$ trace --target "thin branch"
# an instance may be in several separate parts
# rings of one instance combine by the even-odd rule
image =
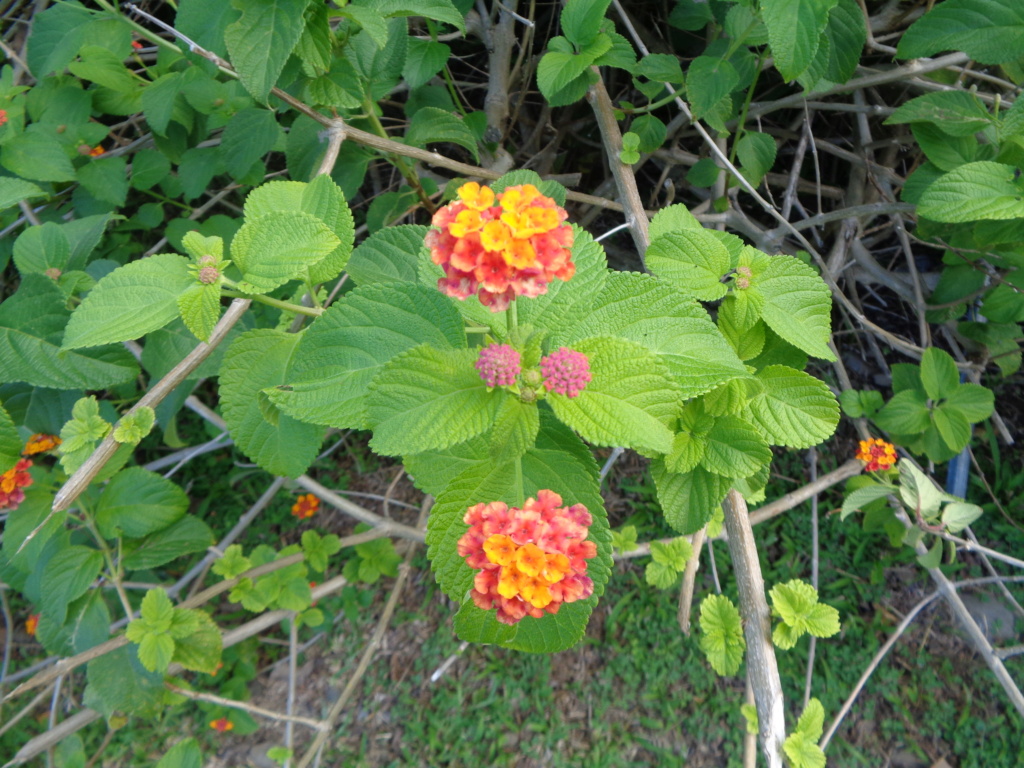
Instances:
[[[322,726],[321,722],[313,719],[299,716],[294,716],[289,713],[281,713],[244,702],[198,691],[185,689],[168,682],[164,682],[165,687],[173,692],[191,700],[210,703],[229,708],[235,709],[276,721],[284,722],[289,725],[298,723],[314,730],[320,730]]]

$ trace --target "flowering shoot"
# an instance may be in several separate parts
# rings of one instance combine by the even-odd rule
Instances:
[[[591,380],[588,358],[584,354],[561,346],[557,351],[541,359],[540,366],[546,388],[551,392],[564,395],[570,398],[577,397]]]
[[[893,466],[897,460],[895,449],[892,444],[876,438],[871,438],[866,441],[860,441],[856,458],[867,463],[865,469],[871,471],[887,470]]]
[[[510,386],[514,384],[517,376],[520,372],[520,355],[515,349],[506,344],[492,344],[481,349],[475,366],[488,387],[505,386]]]

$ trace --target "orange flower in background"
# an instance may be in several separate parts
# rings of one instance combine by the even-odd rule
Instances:
[[[319,499],[313,494],[307,494],[299,496],[291,509],[291,514],[299,519],[304,519],[312,517],[319,509],[320,503]]]
[[[140,50],[144,47],[142,43],[138,41],[133,40],[131,43],[131,47],[136,50]]]
[[[39,624],[40,614],[36,613],[29,616],[25,624],[25,629],[28,635],[35,636]]]
[[[596,543],[587,540],[592,517],[582,504],[561,508],[562,498],[551,490],[539,490],[537,499],[529,498],[521,509],[498,502],[474,505],[467,510],[463,521],[472,526],[459,540],[457,550],[470,567],[477,570],[471,595],[475,605],[484,610],[497,609],[497,619],[504,624],[514,624],[527,615],[537,618],[558,612],[561,604],[587,598],[593,593],[593,582],[587,575],[587,560],[597,556]]]
[[[33,481],[27,470],[32,466],[33,462],[28,459],[21,459],[10,469],[0,475],[0,510],[7,508],[14,509],[24,500],[25,495],[22,489],[31,485]]]
[[[104,154],[106,149],[101,145],[96,145],[88,154],[92,157],[97,157]]]
[[[50,451],[60,445],[62,441],[58,436],[38,433],[31,436],[25,445],[22,455],[29,456]]]
[[[6,110],[0,109],[0,126],[3,126],[8,120],[8,115]]]
[[[866,471],[876,471],[890,469],[897,461],[895,448],[892,444],[876,438],[872,438],[866,441],[860,441],[856,458],[866,463]]]
[[[459,187],[457,200],[438,210],[431,221],[434,227],[425,238],[433,261],[445,269],[445,276],[438,281],[439,290],[461,300],[476,294],[484,305],[496,312],[505,310],[516,296],[534,297],[546,293],[548,284],[555,279],[568,280],[575,274],[575,267],[570,258],[574,236],[571,226],[565,223],[567,212],[531,184],[508,187],[500,194],[473,181]]]
[[[213,729],[221,733],[232,730],[234,727],[234,723],[229,720],[225,717],[223,717],[210,721],[209,725]]]

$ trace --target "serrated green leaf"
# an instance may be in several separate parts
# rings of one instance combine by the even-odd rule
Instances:
[[[62,291],[52,280],[40,275],[29,274],[24,276],[17,292],[0,304],[0,382],[22,381],[34,386],[58,389],[101,389],[125,382],[138,374],[138,367],[129,352],[118,346],[106,346],[84,352],[63,351],[59,346],[69,316]]]
[[[114,431],[114,438],[120,443],[128,443],[136,445],[149,434],[155,423],[155,411],[147,406],[142,406],[122,418]]]
[[[54,223],[48,222],[38,226],[29,227],[15,240],[12,255],[14,263],[22,275],[33,273],[45,274],[50,269],[66,271],[70,257],[70,244],[62,228]]]
[[[795,768],[826,768],[826,756],[817,743],[819,736],[812,736],[798,727],[797,731],[786,738],[783,745],[783,749],[791,765]],[[807,707],[810,709],[812,702],[818,702],[813,698]]]
[[[347,266],[348,273],[357,284],[361,286],[377,282],[414,282],[418,279],[417,262],[420,251],[424,248],[424,239],[429,228],[418,225],[400,225],[386,228],[374,233],[360,244],[353,252]]]
[[[652,241],[668,233],[692,229],[702,229],[702,225],[698,221],[684,204],[674,204],[658,211],[650,222],[649,229],[649,235]]]
[[[507,397],[502,402],[497,414],[491,435],[489,455],[496,464],[512,461],[520,457],[534,444],[539,428],[539,417],[537,405],[533,403],[523,403],[518,397]]]
[[[226,171],[235,179],[243,179],[248,173],[254,164],[276,145],[281,134],[274,112],[267,109],[247,108],[237,112],[224,128],[220,147]]]
[[[895,491],[893,488],[876,484],[872,484],[867,486],[855,489],[844,499],[841,512],[841,519],[844,520],[855,511],[867,505],[884,498]]]
[[[104,537],[111,539],[122,535],[128,538],[140,538],[167,528],[182,518],[188,508],[188,498],[182,489],[170,480],[140,467],[133,467],[121,471],[112,478],[101,494],[95,512],[97,525]]]
[[[280,75],[289,56],[299,40],[304,27],[304,12],[309,0],[240,0],[234,5],[242,12],[240,18],[226,27],[224,37],[228,53],[243,85],[258,102],[265,103],[270,91]]]
[[[565,5],[560,16],[561,28],[567,39],[578,47],[588,46],[599,33],[610,0],[568,0]]]
[[[762,18],[768,30],[768,35],[776,67],[787,82],[794,80],[804,72],[813,60],[819,44],[820,37],[828,21],[829,12],[836,4],[837,0],[763,0],[760,6]]]
[[[221,557],[214,561],[211,570],[225,579],[233,579],[253,567],[251,560],[243,555],[243,550],[241,545],[234,544],[227,547]]]
[[[650,586],[664,590],[673,587],[679,579],[681,573],[668,565],[656,561],[652,561],[647,564],[645,568],[645,580]]]
[[[300,277],[337,249],[341,242],[331,229],[313,214],[298,212],[274,211],[247,220],[235,235],[231,245],[231,259],[242,273],[241,289],[257,293],[265,293],[289,281]]]
[[[962,415],[968,422],[977,423],[992,415],[994,407],[994,395],[993,391],[977,384],[967,383],[960,385],[953,391],[947,395],[947,399],[943,406],[947,409],[953,408]]]
[[[222,641],[221,633],[216,624],[208,614],[202,611],[178,608],[175,613],[188,613],[195,623],[195,627],[188,635],[176,639],[172,660],[186,669],[213,675],[221,661]]]
[[[886,119],[885,124],[890,125],[924,122],[929,122],[951,136],[969,136],[983,130],[994,123],[993,118],[976,95],[964,90],[950,90],[930,93],[911,99],[899,107]]]
[[[726,478],[746,478],[771,462],[772,454],[770,447],[756,428],[742,418],[727,415],[715,419],[714,424],[705,439],[705,449],[700,461],[703,467]]]
[[[221,293],[220,282],[212,284],[192,284],[177,297],[177,305],[182,321],[192,334],[200,341],[208,341],[210,336],[220,317],[220,303]]]
[[[739,611],[731,601],[723,595],[709,595],[702,600],[699,620],[701,631],[699,642],[701,648],[715,672],[720,675],[733,675],[738,672],[746,646]]]
[[[729,269],[729,257],[726,248],[711,235],[700,229],[687,229],[677,232],[671,232],[653,241],[646,254],[646,263],[652,272],[685,295],[706,301],[713,301],[725,295],[727,289],[720,279]]]
[[[682,84],[684,80],[681,65],[675,55],[654,53],[641,58],[633,74],[645,77],[652,81],[676,84]]]
[[[947,0],[936,6],[910,26],[901,38],[896,55],[901,58],[918,58],[949,50],[963,50],[974,60],[984,64],[999,64],[1021,58],[1024,54],[1024,8],[1014,0]]]
[[[960,377],[955,361],[947,352],[935,347],[928,347],[922,356],[920,366],[922,383],[929,398],[939,400],[950,396],[959,386]]]
[[[202,768],[202,754],[197,743],[194,738],[187,738],[174,745],[160,760],[156,765],[156,768]]]
[[[955,408],[949,408],[944,404],[939,404],[932,411],[932,420],[942,439],[951,451],[958,452],[964,449],[970,441],[971,435],[971,426],[967,419]]]
[[[896,434],[911,435],[920,433],[927,429],[931,422],[931,417],[925,394],[914,389],[899,392],[881,409],[874,419],[875,423],[884,430]]]
[[[718,131],[726,132],[725,121],[732,116],[733,108],[731,92],[740,85],[740,76],[736,69],[729,61],[714,56],[699,56],[690,63],[687,72],[687,94],[695,118],[702,119]]]
[[[287,387],[267,390],[268,397],[286,413],[306,421],[343,428],[365,428],[367,387],[384,365],[397,355],[423,342],[438,348],[462,348],[466,344],[462,321],[452,301],[435,290],[413,284],[369,284],[353,290],[333,305],[305,331],[293,357]]]
[[[681,536],[667,542],[651,541],[651,553],[653,561],[666,566],[678,572],[682,572],[693,555],[693,550],[689,541]]]
[[[777,150],[774,139],[769,135],[762,133],[746,133],[736,146],[736,152],[741,164],[741,169],[744,175],[753,186],[757,186],[772,167],[775,161]]]
[[[28,66],[37,79],[56,71],[61,73],[75,57],[85,38],[88,25],[94,20],[95,16],[75,0],[71,2],[63,3],[49,7],[34,17],[26,55]]]
[[[730,481],[699,466],[685,474],[669,472],[663,460],[657,459],[651,462],[651,474],[656,486],[659,500],[668,523],[681,534],[688,535],[694,533],[704,527],[712,517],[730,487]]]
[[[6,409],[0,403],[0,475],[12,468],[21,458],[22,441],[12,420]]]
[[[796,730],[800,732],[816,743],[820,739],[823,731],[824,719],[824,709],[820,701],[816,698],[811,698],[808,702],[798,721]]]
[[[165,691],[163,676],[147,670],[141,664],[135,649],[124,646],[90,661],[87,667],[88,684],[84,702],[109,716],[116,711],[129,712],[143,717],[150,716],[163,709],[163,695]]]
[[[411,89],[416,89],[425,84],[444,67],[451,53],[450,47],[443,43],[431,40],[425,40],[417,38],[410,38],[408,51],[403,71],[403,76]]]
[[[103,557],[101,551],[80,545],[72,545],[60,549],[46,564],[41,577],[40,587],[41,597],[40,609],[59,625],[63,624],[66,617],[68,604],[85,593],[99,574],[103,564]]]
[[[468,439],[487,430],[493,422],[505,392],[490,392],[474,367],[477,350],[440,350],[424,344],[401,353],[386,364],[372,381],[367,399],[367,413],[374,435],[371,444],[375,451],[387,455],[396,455],[434,449],[442,449]]]
[[[839,419],[839,406],[827,385],[807,373],[782,366],[768,366],[755,375],[765,389],[751,399],[746,410],[746,417],[764,432],[771,444],[802,448],[818,444],[833,434]]]
[[[567,105],[576,102],[584,96],[590,83],[589,75],[593,74],[589,69],[595,57],[582,54],[577,55],[559,51],[549,51],[541,59],[537,67],[537,85],[545,99],[554,107]]]
[[[430,143],[442,142],[453,143],[466,148],[478,163],[479,159],[476,137],[465,121],[455,114],[435,107],[426,106],[416,111],[411,120],[404,137],[405,143],[425,148]]]
[[[786,629],[778,633],[779,637],[775,641],[780,648],[786,649],[791,648],[798,638],[807,632],[818,637],[829,637],[839,632],[840,628],[838,612],[830,606],[819,603],[817,590],[809,584],[795,578],[784,584],[777,584],[770,590],[769,595],[772,602],[772,613],[781,619]]]
[[[220,374],[220,391],[222,412],[236,445],[259,465],[271,473],[295,477],[304,472],[316,456],[323,437],[323,429],[297,420],[282,412],[275,427],[263,417],[257,394],[263,390],[285,384],[289,379],[297,345],[301,335],[265,329],[246,332],[238,337],[225,355]]]
[[[672,450],[665,458],[665,465],[670,472],[683,474],[692,471],[702,460],[707,444],[707,432],[695,433],[688,431],[681,431],[675,435]]]
[[[693,301],[685,298],[664,282],[647,275],[613,272],[607,275],[603,290],[584,313],[580,313],[561,331],[555,334],[555,344],[572,346],[576,341],[592,336],[605,335],[619,337],[641,344],[655,354],[667,367],[681,388],[683,398],[690,398],[703,393],[732,378],[746,373],[745,367],[732,352],[703,309]]]
[[[1017,182],[1015,166],[988,161],[979,161],[965,164],[948,173],[942,175],[928,186],[921,196],[918,210],[920,215],[933,221],[948,223],[958,223],[982,220],[1004,220],[1024,217],[1024,188]]]
[[[175,648],[175,641],[167,634],[145,634],[138,643],[138,657],[143,666],[151,672],[165,673],[169,667]]]
[[[26,132],[18,134],[7,140],[0,149],[0,165],[22,178],[34,181],[53,182],[62,182],[73,181],[76,176],[75,170],[68,156],[61,145],[51,137],[33,132]]]
[[[0,177],[0,212],[22,201],[33,198],[46,196],[45,192],[38,186],[22,179],[10,177]]]
[[[135,261],[116,269],[99,281],[95,287],[72,314],[64,338],[63,349],[75,349],[138,338],[167,324],[178,315],[177,299],[194,281],[187,271],[188,260],[175,254],[159,254]]]
[[[587,440],[600,445],[618,445],[665,454],[671,450],[673,437],[668,427],[678,412],[679,390],[664,363],[642,346],[622,339],[610,337],[594,337],[574,344],[574,350],[588,357],[592,379],[578,396],[573,398],[555,393],[548,393],[548,401],[557,416]]]

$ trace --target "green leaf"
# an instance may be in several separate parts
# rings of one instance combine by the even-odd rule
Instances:
[[[911,124],[911,130],[917,142],[931,163],[943,171],[951,171],[973,161],[977,158],[980,148],[978,141],[973,135],[953,137],[944,132],[936,125],[921,122]]]
[[[410,38],[408,51],[403,71],[403,77],[408,84],[410,89],[416,89],[425,84],[445,66],[452,51],[448,45],[435,41],[416,38]]]
[[[823,35],[827,42],[827,64],[825,70],[825,76],[829,81],[840,84],[848,81],[856,71],[867,37],[864,15],[856,0],[840,0],[829,12],[828,20]],[[823,52],[819,48],[818,57]]]
[[[194,623],[194,628],[185,636],[176,638],[172,661],[182,665],[186,669],[211,675],[215,673],[221,660],[222,637],[217,625],[207,613],[198,610],[177,608],[176,614],[188,614]]]
[[[595,57],[581,53],[577,55],[561,51],[549,51],[541,59],[537,67],[537,85],[545,99],[554,107],[567,105],[576,102],[584,96],[590,83],[589,76],[593,74],[589,69]]]
[[[247,220],[235,235],[231,245],[231,259],[242,273],[241,289],[252,293],[266,293],[289,281],[300,277],[337,249],[342,241],[317,217],[308,213],[285,211],[274,211]]]
[[[116,269],[102,279],[72,314],[64,337],[63,350],[87,347],[138,338],[171,322],[178,314],[178,296],[195,281],[187,272],[188,260],[175,254],[159,254],[135,261]]]
[[[426,148],[428,143],[445,142],[457,144],[468,150],[477,162],[479,162],[476,136],[466,123],[456,114],[434,107],[426,106],[416,111],[411,120],[404,136],[405,144]]]
[[[618,530],[611,530],[611,540],[613,549],[618,552],[623,552],[635,550],[638,546],[637,541],[637,530],[635,526],[631,525],[627,525]]]
[[[729,270],[730,262],[728,252],[720,242],[702,229],[688,229],[669,233],[653,241],[647,251],[646,262],[649,269],[656,275],[684,294],[705,301],[713,301],[725,295],[727,289],[720,279]]]
[[[385,365],[371,383],[367,403],[369,422],[375,433],[371,443],[375,451],[387,455],[396,455],[445,448],[470,438],[488,429],[494,421],[502,400],[507,395],[503,392],[490,392],[474,367],[477,350],[440,350],[423,343],[399,355]]]
[[[742,660],[746,645],[739,611],[729,598],[723,595],[709,595],[702,601],[699,621],[701,632],[699,643],[709,662],[716,673],[723,676],[737,674]]]
[[[929,398],[935,400],[943,399],[950,396],[960,386],[960,376],[955,362],[949,354],[936,347],[928,347],[922,356],[920,366],[922,383]]]
[[[749,182],[756,187],[768,172],[774,164],[777,150],[774,139],[769,135],[762,133],[746,133],[736,146],[736,152],[741,164],[741,170]]]
[[[841,519],[844,520],[855,511],[874,502],[884,498],[893,493],[895,489],[891,487],[877,484],[871,484],[854,490],[848,494],[843,503],[841,513]]]
[[[831,294],[827,286],[813,269],[794,257],[783,255],[768,256],[753,249],[743,251],[750,255],[752,274],[749,290],[764,299],[761,316],[765,323],[786,341],[813,356],[830,361],[837,359],[828,346],[831,332]]]
[[[951,136],[971,136],[993,124],[993,119],[983,104],[976,95],[964,90],[950,90],[930,93],[911,99],[899,107],[886,119],[885,124],[890,125],[924,122],[930,123]]]
[[[645,579],[646,583],[655,588],[664,590],[674,587],[679,578],[680,572],[665,564],[653,561],[647,564],[645,568]]]
[[[610,4],[610,0],[568,0],[563,8],[560,19],[562,31],[567,39],[579,48],[589,45],[597,35],[600,30],[607,9]]]
[[[633,122],[631,128],[639,138],[639,151],[644,152],[653,152],[660,148],[667,136],[667,129],[664,123],[656,117],[648,114],[637,117]]]
[[[826,768],[826,758],[818,743],[822,733],[824,718],[824,710],[818,698],[811,698],[799,719],[796,731],[787,737],[783,745],[783,749],[789,761],[793,768]]]
[[[291,334],[269,329],[244,332],[234,342],[225,355],[220,374],[220,392],[222,413],[236,445],[265,470],[274,474],[296,477],[304,472],[315,458],[323,437],[323,429],[297,420],[286,414],[279,412],[276,425],[266,420],[259,395],[263,390],[286,383],[290,377],[290,369],[301,334]]]
[[[21,201],[36,197],[44,197],[48,194],[36,185],[22,179],[9,177],[0,177],[0,212],[15,205]]]
[[[603,290],[585,312],[577,313],[565,331],[556,334],[555,343],[569,346],[587,337],[602,335],[619,337],[642,345],[658,356],[681,387],[683,398],[690,398],[708,391],[734,377],[745,375],[746,369],[730,348],[702,308],[693,301],[682,296],[664,281],[645,275],[611,271],[607,276]]]
[[[673,436],[668,426],[677,415],[679,399],[678,389],[665,364],[643,347],[633,342],[611,337],[595,337],[574,344],[574,350],[588,356],[592,380],[576,398],[554,393],[548,393],[548,401],[558,418],[578,432],[584,439],[599,445],[627,446],[643,451],[666,453],[671,450]]]
[[[715,419],[713,426],[706,436],[705,449],[700,461],[703,467],[726,478],[741,478],[748,477],[770,463],[772,458],[771,449],[758,430],[745,420],[735,416],[725,416]]]
[[[711,56],[700,56],[693,60],[687,70],[687,94],[695,118],[704,120],[711,126],[721,132],[726,132],[725,121],[731,117],[733,112],[732,91],[740,85],[740,77],[734,66],[729,61]]]
[[[465,348],[464,325],[452,301],[435,290],[414,284],[368,284],[356,288],[334,304],[306,330],[296,349],[286,388],[269,389],[266,396],[286,413],[304,421],[341,428],[365,428],[367,391],[369,384],[389,360],[423,342],[438,348]]]
[[[658,459],[651,462],[651,474],[656,486],[659,500],[668,523],[681,534],[689,535],[703,528],[711,519],[730,487],[730,481],[699,466],[686,473],[673,473],[666,468],[664,460]]]
[[[931,478],[915,466],[913,462],[904,459],[899,462],[900,486],[900,495],[905,504],[913,511],[921,514],[926,518],[932,518],[937,516],[940,506],[944,499],[953,499],[942,492]]]
[[[60,144],[54,139],[42,134],[33,132],[24,132],[16,135],[6,141],[0,149],[0,165],[15,174],[25,179],[48,182],[66,182],[75,180],[75,170],[68,156]]]
[[[160,76],[143,90],[141,96],[141,104],[146,120],[153,132],[160,136],[166,136],[168,126],[174,115],[177,98],[182,88],[186,84],[185,75],[181,72],[172,72]],[[187,72],[199,72],[197,68]],[[194,75],[188,79],[195,79]]]
[[[141,619],[132,622],[129,626],[134,626],[135,630],[128,630],[129,639],[135,641],[132,635],[169,631],[174,617],[174,606],[165,590],[158,588],[148,590],[142,601],[140,613]]]
[[[981,220],[1004,220],[1024,217],[1024,190],[1016,179],[1016,170],[1014,166],[988,161],[980,161],[965,164],[954,170],[941,176],[927,187],[921,196],[918,211],[921,216],[938,222],[957,223]]]
[[[667,566],[674,571],[681,572],[686,568],[687,563],[693,555],[693,550],[689,541],[681,536],[667,542],[651,541],[651,554],[654,562]]]
[[[156,768],[202,768],[202,754],[195,739],[190,737],[178,742],[164,755],[156,765]]]
[[[0,474],[12,468],[21,457],[22,441],[10,416],[0,403]]]
[[[353,251],[346,270],[359,286],[380,282],[415,282],[418,278],[417,263],[420,251],[424,248],[424,239],[428,229],[419,225],[399,225],[386,228],[372,234]]]
[[[675,55],[654,53],[641,58],[633,74],[637,76],[643,76],[654,82],[665,82],[675,84],[682,84],[684,80],[683,73],[678,59]]]
[[[932,410],[932,419],[942,439],[951,451],[958,452],[964,449],[970,441],[971,431],[970,423],[956,408],[947,408],[944,404],[940,404]]]
[[[819,44],[820,37],[828,21],[829,13],[838,0],[763,0],[760,4],[762,18],[768,30],[769,40],[776,67],[787,82],[794,80],[804,72],[813,60]]]
[[[237,0],[233,5],[242,12],[241,17],[225,29],[224,40],[232,62],[243,85],[257,101],[264,103],[280,75],[289,56],[299,40],[304,27],[304,12],[309,0]]]
[[[763,391],[751,399],[746,412],[747,418],[764,432],[771,444],[800,448],[807,448],[818,444],[832,435],[839,420],[839,404],[825,383],[804,372],[782,366],[768,366],[756,374],[756,378],[764,387]]]
[[[883,429],[894,434],[911,435],[918,434],[927,429],[930,423],[930,413],[927,403],[926,395],[916,390],[905,390],[896,394],[882,409],[874,418],[875,423]]]
[[[977,384],[967,383],[959,386],[947,395],[947,399],[943,406],[945,410],[954,409],[962,415],[969,423],[976,423],[982,421],[992,415],[994,408],[994,395],[993,391]]]
[[[329,557],[340,551],[341,547],[339,537],[333,533],[322,537],[315,531],[309,530],[302,533],[301,540],[304,556],[314,570],[321,572],[326,572]]]
[[[659,210],[652,219],[649,226],[649,235],[652,241],[668,233],[694,229],[702,229],[702,225],[693,215],[684,204],[675,204]]]
[[[19,290],[0,304],[0,382],[23,381],[34,386],[62,389],[101,389],[125,382],[138,374],[138,367],[129,352],[119,347],[105,347],[80,353],[61,350],[60,343],[69,315],[62,292],[53,281],[40,275],[29,274],[23,276]]]
[[[450,24],[462,32],[466,31],[464,15],[450,0],[374,0],[372,7],[383,16],[393,18],[400,17],[418,16]]]
[[[93,159],[78,170],[78,179],[81,184],[92,196],[98,200],[109,203],[114,206],[124,206],[129,188],[129,182],[127,176],[127,157],[102,157]]]
[[[1024,56],[1024,8],[1015,0],[945,0],[911,25],[900,39],[896,55],[901,58],[918,58],[949,50],[965,51],[973,60],[983,64],[999,64],[1016,60]]]
[[[234,544],[227,547],[224,551],[223,555],[213,563],[211,570],[216,574],[221,576],[225,579],[232,579],[237,577],[254,566],[252,562],[242,554],[243,552],[241,545]]]
[[[115,712],[123,712],[141,716],[153,716],[164,708],[163,699],[165,691],[162,675],[147,670],[142,666],[134,649],[124,646],[90,661],[87,667],[88,685],[86,689],[85,701],[87,705],[100,711],[109,716]]]
[[[150,433],[155,423],[155,412],[151,407],[142,406],[124,416],[120,421],[114,431],[114,437],[117,442],[136,445]]]
[[[33,17],[31,30],[26,57],[29,68],[37,80],[41,80],[44,76],[54,72],[61,73],[76,56],[85,39],[88,26],[96,17],[75,0],[70,2],[62,3],[51,6]]]
[[[783,624],[777,626],[773,635],[773,642],[784,651],[792,648],[798,638],[807,633],[820,637],[829,637],[839,632],[840,628],[838,612],[832,607],[819,603],[817,590],[813,586],[795,578],[784,584],[777,584],[768,592],[772,602],[772,614],[782,619]]]
[[[140,538],[168,527],[183,517],[188,508],[188,498],[182,489],[171,481],[157,474],[138,467],[133,467],[121,471],[112,478],[101,494],[95,512],[97,526],[105,538],[111,539],[122,535],[128,538]]]
[[[983,509],[978,505],[960,502],[951,502],[944,507],[941,519],[948,532],[957,534],[976,520],[983,514]]]
[[[502,400],[490,439],[489,456],[497,464],[513,461],[523,455],[527,449],[533,446],[539,429],[539,417],[537,405],[533,403],[528,404],[515,397],[509,397]]]
[[[220,308],[221,288],[219,283],[205,285],[194,283],[178,296],[176,303],[183,322],[199,341],[208,341],[210,336],[220,317]]]
[[[281,134],[274,112],[267,109],[255,108],[241,109],[234,115],[225,127],[222,135],[221,146],[225,170],[235,179],[245,178],[253,165],[276,145]]]
[[[47,563],[41,577],[41,588],[42,600],[39,608],[59,625],[64,623],[68,604],[85,593],[99,574],[103,564],[103,554],[97,550],[79,545],[72,545],[59,550]]]

